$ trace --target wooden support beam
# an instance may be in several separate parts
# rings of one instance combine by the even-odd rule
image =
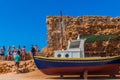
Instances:
[[[84,72],[84,80],[87,80],[88,76],[88,71],[86,69]]]
[[[63,78],[65,76],[61,75],[60,74],[60,78]]]

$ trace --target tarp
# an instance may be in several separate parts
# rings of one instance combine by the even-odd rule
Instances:
[[[86,39],[86,42],[91,43],[91,42],[100,41],[104,41],[116,38],[119,36],[115,34],[111,34],[107,35],[98,35],[86,36],[81,37]]]

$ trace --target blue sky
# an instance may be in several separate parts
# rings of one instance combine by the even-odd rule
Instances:
[[[37,44],[39,47],[41,49],[47,45],[46,39],[47,41],[46,32],[47,34],[46,21],[46,16],[53,15],[51,16],[58,15],[59,15],[59,11],[62,10],[64,16],[65,15],[74,16],[93,15],[108,16],[115,17],[120,15],[120,0],[0,0],[0,46],[5,45],[6,47],[9,45],[13,45],[17,46],[20,44],[21,46],[26,45],[27,49],[27,52],[29,49],[31,44]]]

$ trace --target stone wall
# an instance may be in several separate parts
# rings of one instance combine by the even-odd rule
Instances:
[[[45,53],[46,53],[51,56],[53,55],[53,51],[58,49],[62,49],[62,48],[66,49],[67,41],[69,40],[76,39],[78,34],[80,34],[82,36],[94,35],[109,34],[115,34],[120,35],[120,17],[113,18],[108,16],[80,16],[76,17],[70,16],[63,16],[61,22],[61,17],[59,16],[47,16],[46,21],[48,33],[47,32],[48,41],[47,39],[48,44],[49,45],[44,48],[43,48],[42,52]],[[106,41],[100,42],[89,43],[85,43],[85,49],[86,55],[98,55],[99,53],[103,53],[103,55],[107,53],[111,54],[115,53],[116,54],[120,52],[120,37],[117,38],[113,40]],[[61,45],[63,42],[63,48]],[[63,24],[63,28],[61,27]],[[95,52],[90,52],[93,51]],[[63,36],[62,34],[63,32]],[[106,52],[103,52],[104,51]]]
[[[34,71],[38,69],[36,67],[33,60],[29,60],[27,61],[20,61],[19,71],[20,73],[24,73]],[[14,61],[1,61],[0,64],[0,73],[4,73],[15,72],[15,67],[14,63],[15,65]]]

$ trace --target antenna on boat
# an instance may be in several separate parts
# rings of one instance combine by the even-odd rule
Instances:
[[[105,53],[106,51],[106,50],[109,44],[111,38],[112,37],[108,38],[108,43],[104,50]],[[110,55],[106,53],[106,56]]]
[[[80,35],[79,33],[77,39],[80,39]]]
[[[60,9],[60,18],[61,30],[61,47],[63,50],[63,22],[62,15],[62,11]]]

